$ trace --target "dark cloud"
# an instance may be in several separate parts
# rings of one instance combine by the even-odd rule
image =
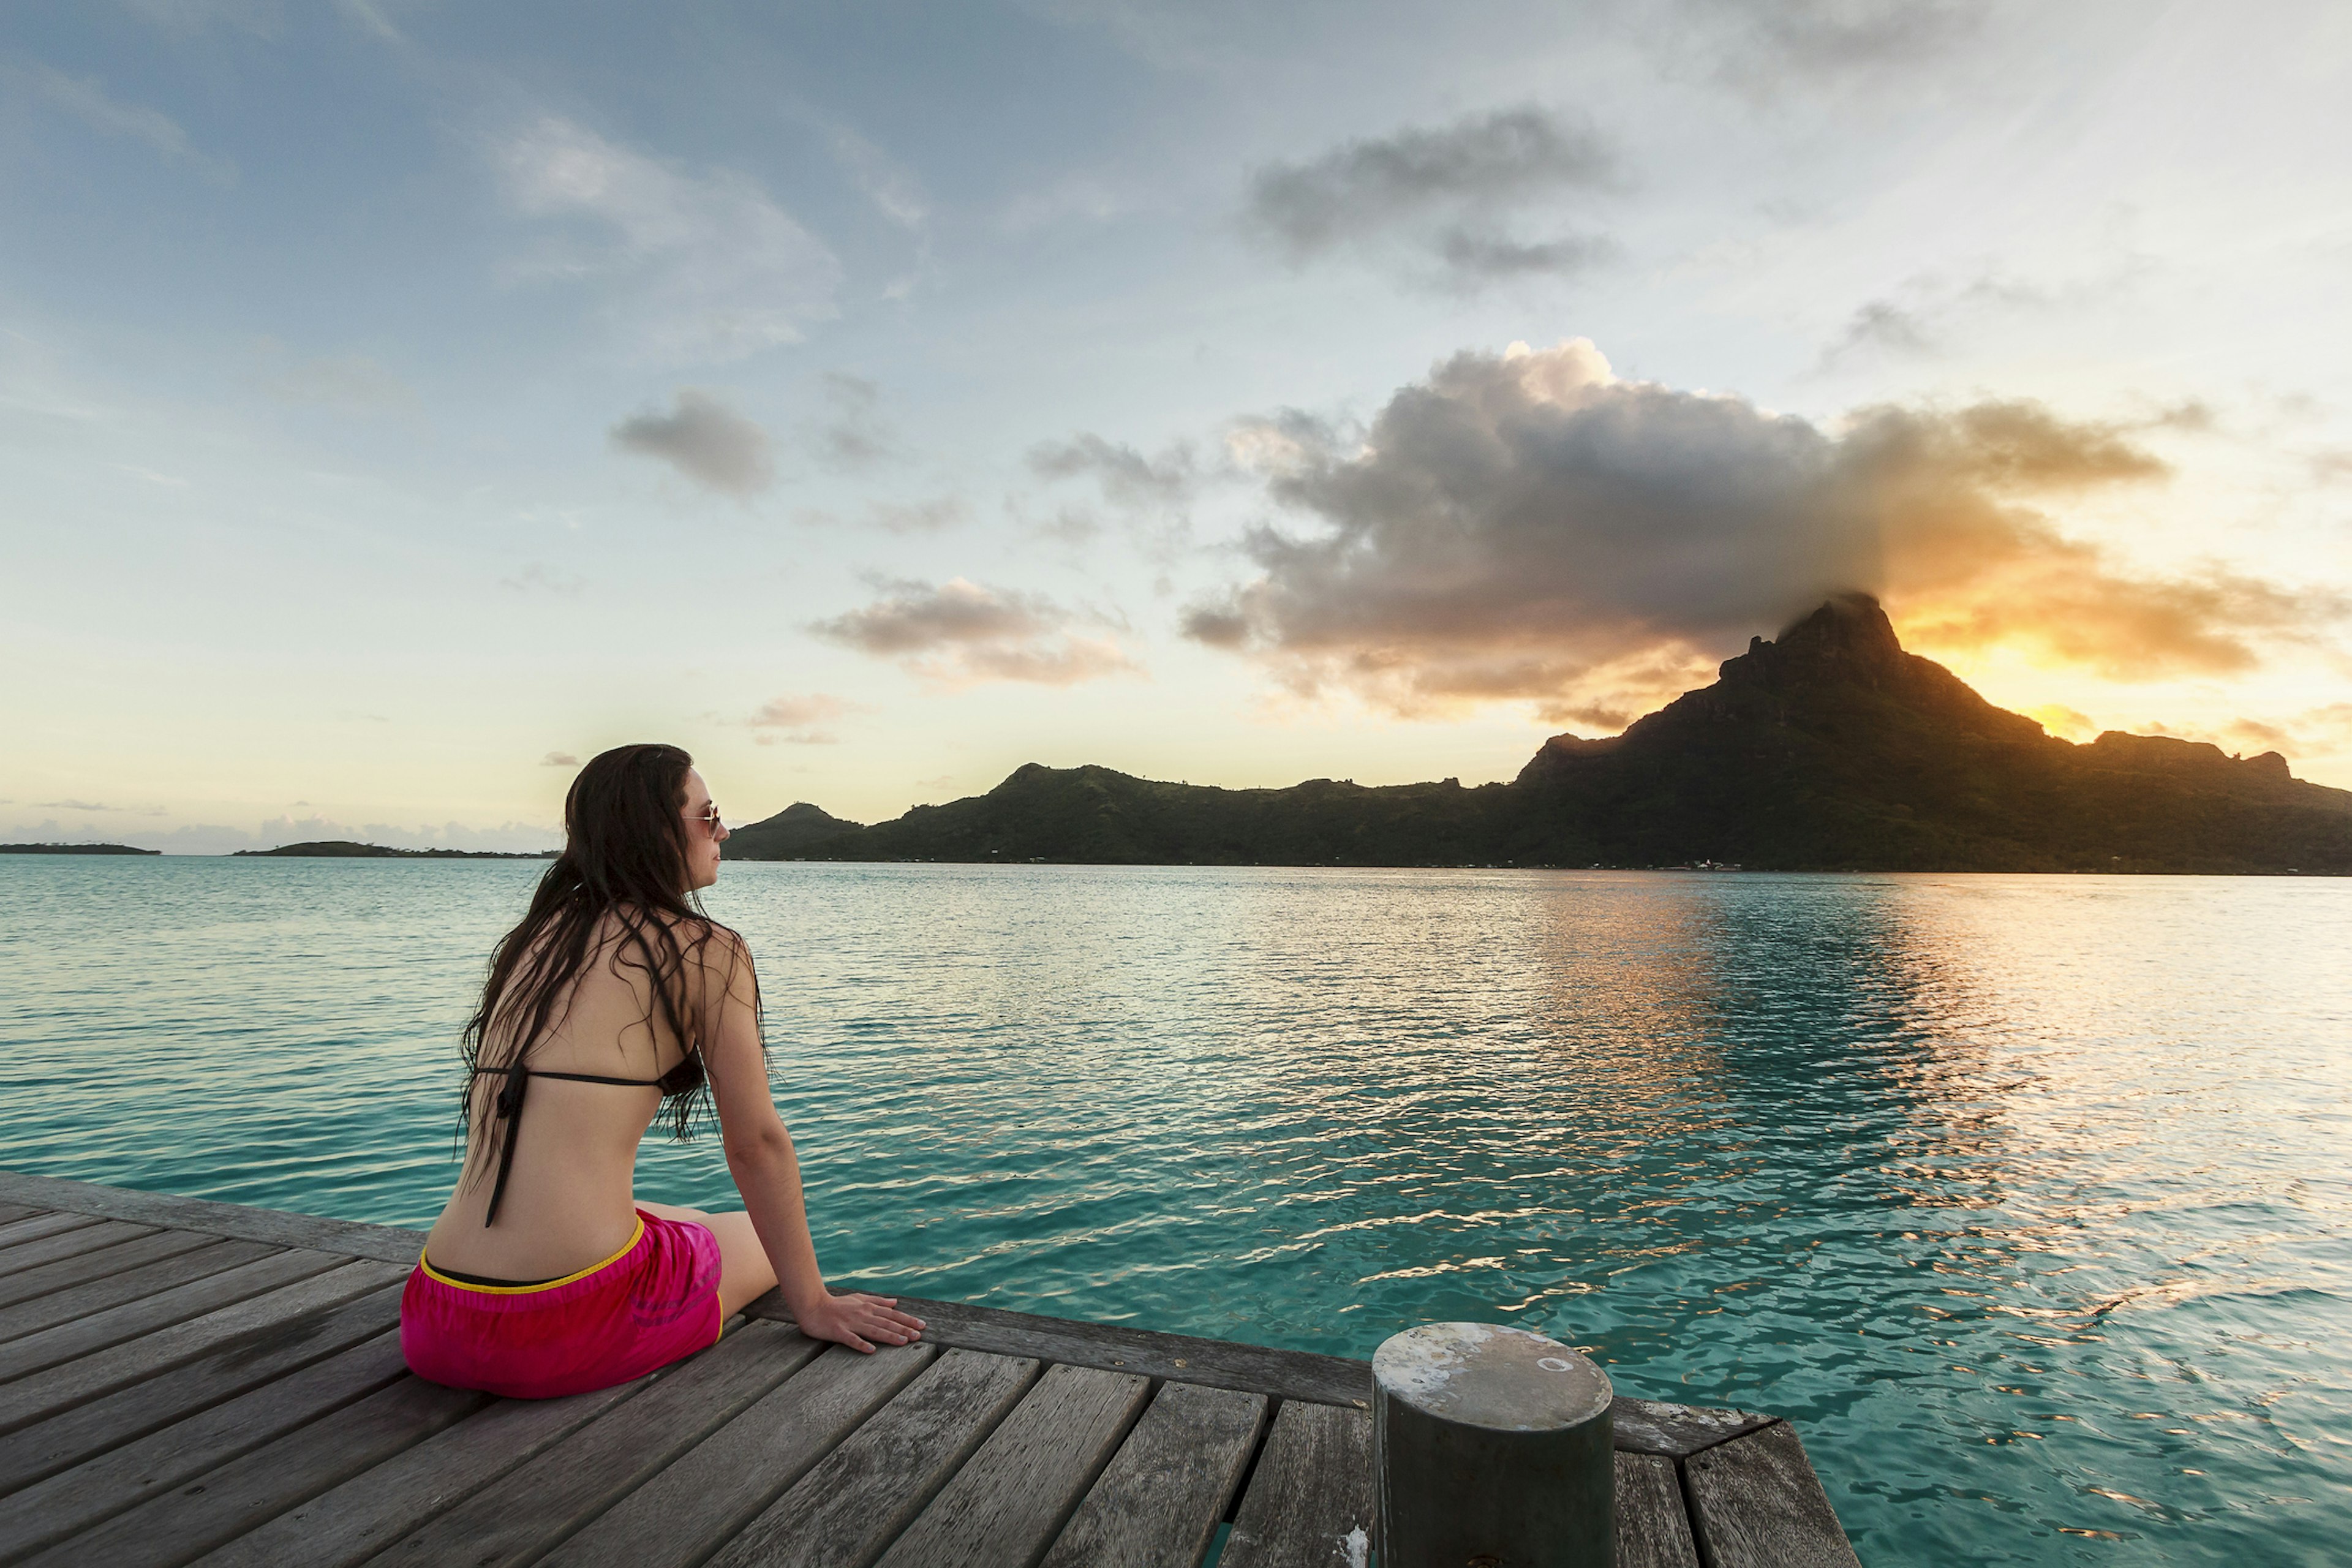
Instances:
[[[1859,307],[1838,336],[1821,355],[1821,366],[1826,369],[1862,352],[1879,351],[1903,354],[1931,353],[1937,345],[1934,337],[1917,311],[1882,299],[1870,300]]]
[[[1570,237],[1545,242],[1518,241],[1502,235],[1456,228],[1444,231],[1437,237],[1435,255],[1443,266],[1437,281],[1458,287],[1528,275],[1577,272],[1616,253],[1614,243],[1599,237]]]
[[[1684,0],[1679,15],[1685,24],[1663,33],[1658,42],[1685,58],[1695,47],[1714,55],[1720,76],[1759,98],[1781,97],[1796,80],[1812,86],[1901,75],[1948,58],[1980,34],[1994,7],[1993,0]]]
[[[1616,158],[1609,143],[1593,129],[1532,106],[1468,117],[1440,128],[1407,128],[1387,137],[1353,141],[1305,163],[1271,164],[1253,175],[1244,212],[1244,226],[1295,265],[1345,248],[1385,249],[1400,245],[1436,264],[1455,286],[1530,273],[1575,271],[1603,257],[1609,247],[1599,238],[1570,236],[1534,242],[1514,238],[1499,222],[1527,202],[1605,189],[1615,183]]]
[[[1237,437],[1236,452],[1255,448],[1272,497],[1322,524],[1304,534],[1261,527],[1245,542],[1259,577],[1189,612],[1183,629],[1198,641],[1260,656],[1302,690],[1337,683],[1402,712],[1486,698],[1534,698],[1556,717],[1637,711],[1759,629],[1770,629],[1841,589],[1880,592],[1914,637],[1950,649],[2008,642],[2120,677],[2243,669],[2263,640],[2307,637],[2347,605],[2218,569],[2176,578],[2132,574],[2099,547],[2065,536],[2040,507],[2054,500],[2165,478],[2168,469],[2122,426],[2067,420],[2032,402],[1987,402],[1955,409],[1871,406],[1833,429],[1759,409],[1745,400],[1617,379],[1593,344],[1581,339],[1549,350],[1458,355],[1392,398],[1355,444],[1328,439],[1297,423]]]
[[[1073,629],[1083,622],[1105,625],[1101,616],[1087,616],[1066,610],[1046,596],[990,587],[960,578],[937,585],[913,581],[884,582],[881,597],[864,607],[807,627],[814,634],[875,657],[892,658],[912,673],[936,684],[958,687],[992,679],[1065,686],[1139,668],[1112,636]]]
[[[667,414],[641,414],[619,423],[608,434],[615,447],[667,461],[693,482],[720,493],[746,499],[771,487],[775,479],[771,443],[767,432],[708,393],[685,387],[676,394],[673,409]]]

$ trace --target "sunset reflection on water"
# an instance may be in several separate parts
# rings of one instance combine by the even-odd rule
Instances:
[[[1407,1323],[1463,1317],[1527,1323],[1591,1349],[1625,1392],[1792,1416],[1866,1562],[2328,1562],[2352,1532],[2352,887],[2320,881],[1150,868],[730,866],[712,908],[748,934],[763,970],[779,1095],[804,1154],[821,1254],[834,1273],[891,1290],[1360,1356]],[[16,1167],[369,1219],[422,1223],[448,1182],[455,1028],[489,941],[520,906],[530,867],[180,861],[5,868],[0,1028],[18,1062],[0,1160]],[[729,1204],[716,1144],[648,1143],[639,1171],[646,1196]]]

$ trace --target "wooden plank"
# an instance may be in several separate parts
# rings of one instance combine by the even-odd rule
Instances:
[[[413,1266],[422,1250],[425,1232],[286,1213],[278,1211],[0,1171],[0,1201],[35,1205],[41,1208],[198,1232],[284,1247],[297,1247]]]
[[[1053,1365],[880,1559],[883,1568],[1026,1568],[1041,1556],[1118,1447],[1151,1395],[1150,1380],[1135,1374],[1073,1365]]]
[[[1615,1568],[1700,1568],[1673,1458],[1621,1450],[1615,1453]]]
[[[29,1560],[33,1568],[72,1568],[89,1563],[135,1563],[146,1568],[174,1568],[447,1426],[488,1402],[490,1396],[404,1375],[385,1387],[178,1487],[172,1489]]]
[[[194,1279],[0,1343],[0,1380],[13,1379],[109,1348],[349,1263],[334,1255],[303,1251],[266,1251],[263,1257]]]
[[[621,1563],[635,1568],[681,1568],[702,1562],[902,1388],[939,1353],[938,1347],[919,1343],[863,1354],[835,1345],[639,1488],[542,1561],[550,1567],[596,1568]]]
[[[1621,1451],[1662,1455],[1679,1458],[1767,1426],[1777,1417],[1738,1410],[1698,1407],[1622,1397],[1612,1399],[1612,1447]]]
[[[719,1568],[867,1568],[918,1514],[1034,1381],[1041,1368],[1036,1361],[950,1348],[740,1531],[709,1563]]]
[[[1368,1563],[1374,1511],[1371,1480],[1371,1418],[1366,1412],[1290,1401],[1277,1414],[1237,1512],[1219,1568],[1362,1568]]]
[[[270,1330],[275,1342],[301,1338],[301,1319],[402,1279],[402,1272],[392,1266],[351,1258],[307,1279],[0,1385],[0,1433],[7,1433]],[[257,1355],[268,1347],[254,1347]]]
[[[98,1222],[98,1216],[68,1212],[47,1212],[34,1214],[0,1226],[0,1248],[12,1247],[19,1243],[88,1226]]]
[[[1046,1553],[1042,1568],[1192,1568],[1201,1562],[1256,1447],[1269,1405],[1265,1395],[1166,1383]]]
[[[41,1213],[40,1209],[29,1205],[11,1203],[0,1203],[0,1227],[24,1218],[32,1217]]]
[[[0,1495],[85,1460],[96,1453],[135,1439],[383,1332],[397,1322],[399,1290],[387,1288],[320,1313],[299,1319],[275,1335],[249,1343],[232,1343],[190,1363],[111,1393],[78,1402],[39,1422],[0,1437]]]
[[[1372,1385],[1370,1362],[1054,1318],[964,1304],[901,1297],[899,1306],[926,1321],[925,1338],[935,1343],[1057,1363],[1095,1367],[1198,1384],[1370,1409]],[[791,1321],[779,1292],[772,1292],[746,1308],[749,1315]]]
[[[1780,1420],[1759,1431],[1708,1449],[1683,1462],[1698,1557],[1706,1568],[1858,1568],[1858,1561],[1792,1427]]]
[[[531,1560],[574,1532],[814,1356],[821,1345],[780,1324],[752,1323],[721,1340],[602,1420],[589,1425],[393,1545],[375,1563],[437,1565],[462,1562],[475,1568]]]
[[[81,1308],[66,1308],[53,1293],[134,1275],[163,1261],[223,1245],[218,1237],[205,1235],[165,1230],[86,1255],[29,1268],[0,1279],[0,1340],[33,1328],[43,1327]],[[247,1249],[233,1257],[235,1262],[260,1255],[256,1244],[242,1244]],[[130,1287],[121,1299],[139,1293],[144,1285]],[[50,1297],[50,1303],[34,1304],[37,1298]]]
[[[95,1251],[152,1233],[155,1227],[131,1225],[124,1222],[102,1220],[21,1242],[0,1252],[0,1277],[10,1276],[37,1266]]]
[[[10,1497],[0,1513],[0,1562],[11,1562],[120,1513],[164,1489],[202,1475],[328,1412],[379,1390],[407,1373],[396,1335],[385,1333],[64,1470]]]
[[[332,1568],[362,1563],[389,1544],[436,1518],[614,1406],[642,1392],[670,1368],[609,1389],[551,1400],[497,1400],[467,1419],[225,1544],[200,1560],[205,1568]]]

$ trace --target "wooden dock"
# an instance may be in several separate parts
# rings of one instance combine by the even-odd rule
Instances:
[[[929,1568],[944,1565],[1365,1568],[1372,1510],[1369,1363],[937,1302],[910,1304],[929,1324],[928,1342],[863,1356],[803,1339],[771,1295],[710,1349],[630,1385],[556,1401],[508,1401],[429,1384],[406,1373],[395,1335],[400,1286],[421,1248],[420,1233],[0,1172],[0,1564],[593,1564]],[[1614,1406],[1620,1563],[1628,1568],[1851,1567],[1856,1561],[1793,1429],[1776,1417],[1619,1398]]]

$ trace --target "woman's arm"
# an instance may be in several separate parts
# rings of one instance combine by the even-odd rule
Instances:
[[[719,1109],[727,1163],[793,1315],[803,1333],[869,1352],[877,1343],[905,1344],[919,1336],[922,1321],[896,1309],[896,1300],[858,1293],[833,1294],[824,1284],[815,1256],[793,1144],[773,1104],[755,1020],[756,985],[750,954],[739,942],[723,938],[712,942],[707,970],[715,1016],[705,1032],[704,1058]]]

